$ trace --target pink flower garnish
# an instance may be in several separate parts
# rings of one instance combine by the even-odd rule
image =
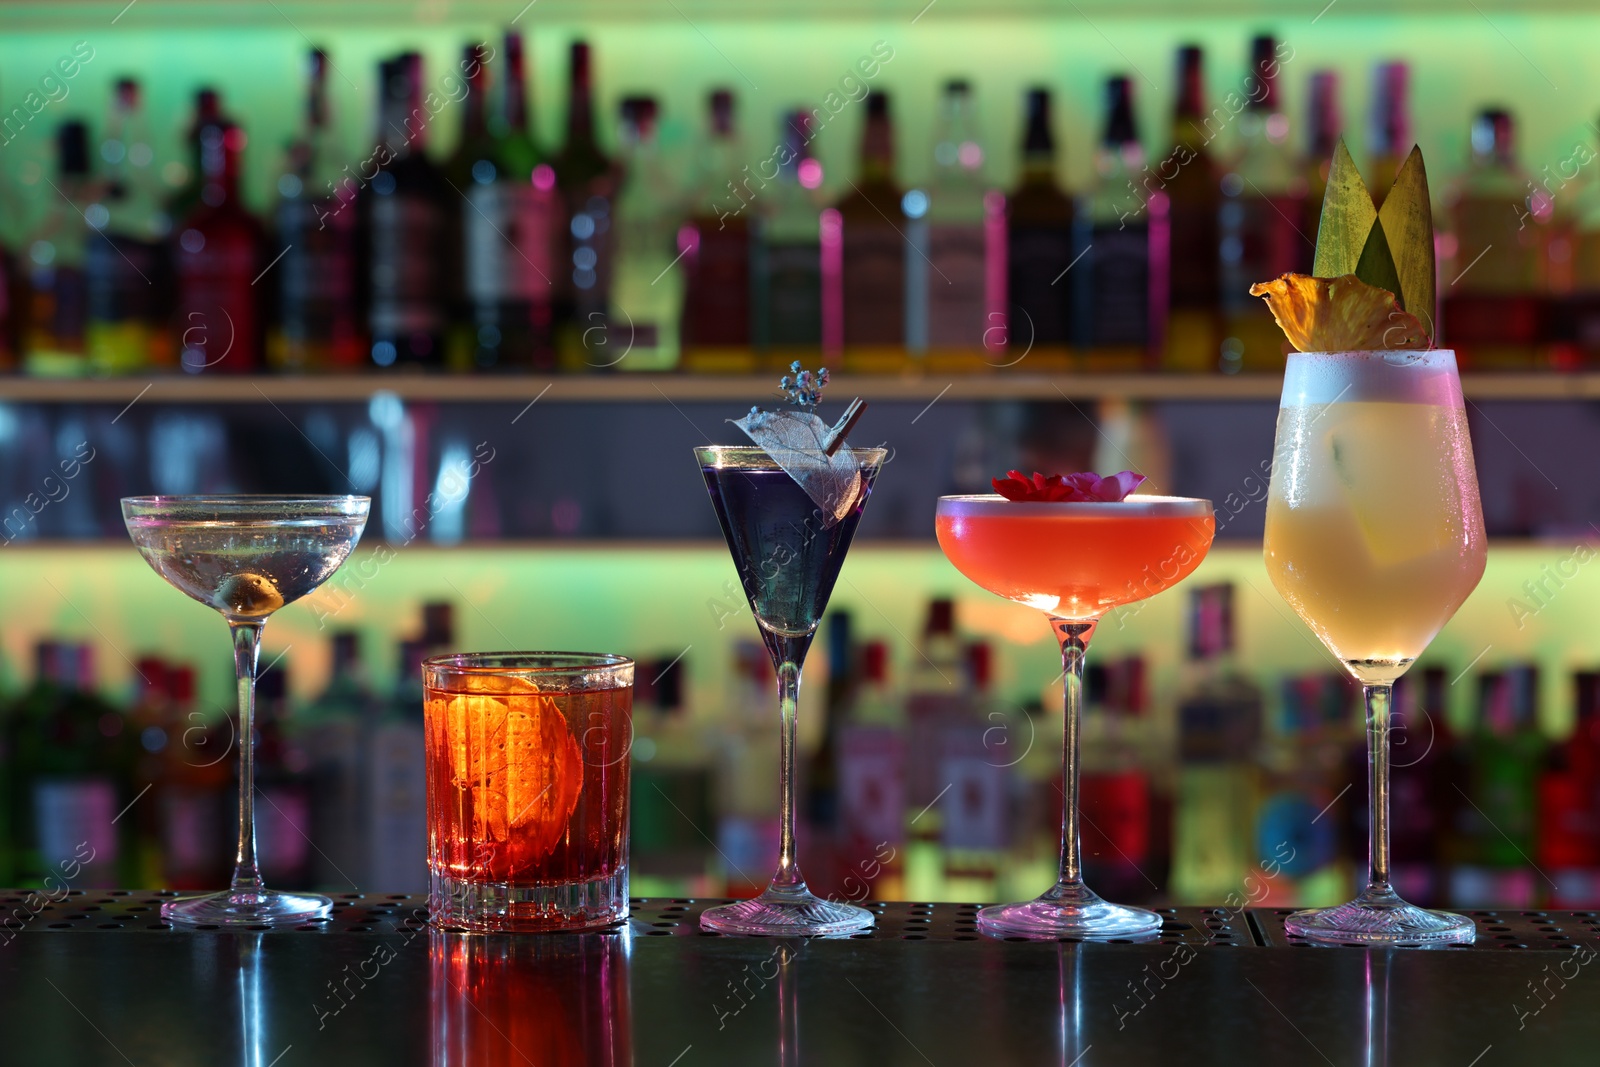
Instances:
[[[994,491],[1012,502],[1120,502],[1145,480],[1145,476],[1126,470],[1103,478],[1091,472],[1045,476],[1035,471],[1031,478],[1016,470],[1010,470],[1006,478],[991,479]]]

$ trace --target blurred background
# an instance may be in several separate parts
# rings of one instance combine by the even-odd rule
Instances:
[[[1341,136],[1378,197],[1414,143],[1426,154],[1437,230],[1439,339],[1460,358],[1492,552],[1482,585],[1401,686],[1394,838],[1402,893],[1422,904],[1586,907],[1600,902],[1600,587],[1589,573],[1600,514],[1600,374],[1600,75],[1583,51],[1600,21],[1582,2],[1255,2],[826,2],[236,3],[0,3],[0,716],[0,883],[35,884],[83,839],[97,844],[81,884],[207,888],[226,877],[235,732],[227,639],[212,615],[167,590],[127,543],[116,500],[134,492],[359,492],[375,497],[364,545],[340,575],[267,627],[259,743],[263,865],[274,884],[403,892],[425,884],[420,657],[437,650],[586,647],[635,655],[634,892],[668,896],[753,893],[776,851],[774,683],[688,449],[738,434],[724,421],[771,401],[791,361],[832,369],[825,417],[858,395],[870,405],[853,438],[893,448],[806,669],[803,866],[819,891],[859,897],[986,900],[1036,892],[1055,868],[1061,722],[1058,654],[1037,614],[982,593],[948,567],[930,534],[938,494],[982,491],[1004,470],[1142,470],[1159,489],[1216,502],[1219,545],[1185,586],[1108,619],[1096,637],[1085,751],[1084,828],[1091,883],[1128,902],[1319,904],[1344,899],[1365,856],[1365,776],[1358,695],[1269,585],[1259,551],[1284,342],[1248,284],[1309,267],[1328,162]]]

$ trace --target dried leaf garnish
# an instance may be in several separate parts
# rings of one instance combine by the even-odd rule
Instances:
[[[1252,285],[1250,293],[1265,298],[1280,328],[1298,352],[1325,352],[1426,349],[1430,346],[1429,334],[1417,317],[1398,306],[1394,293],[1369,285],[1353,274],[1327,280],[1299,274],[1286,274],[1271,282]]]

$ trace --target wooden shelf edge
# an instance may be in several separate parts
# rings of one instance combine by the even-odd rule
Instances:
[[[365,374],[321,377],[172,377],[68,380],[0,378],[0,403],[81,404],[249,404],[364,403],[385,392],[412,403],[634,403],[757,402],[777,399],[773,376],[617,375],[595,376],[446,376]],[[1274,401],[1281,395],[1281,376],[1269,374],[1227,376],[1128,374],[863,376],[846,374],[839,377],[833,392],[885,402],[1125,399],[1155,401]],[[1465,395],[1474,400],[1578,401],[1600,398],[1600,373],[1465,375]]]

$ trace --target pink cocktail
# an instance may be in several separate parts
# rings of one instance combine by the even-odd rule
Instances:
[[[1153,596],[1188,576],[1206,555],[1215,533],[1211,502],[1187,497],[1135,496],[1116,502],[1018,502],[996,495],[940,497],[935,527],[941,548],[958,570],[988,591],[1045,612],[1061,646],[1065,683],[1062,856],[1058,883],[1036,900],[982,909],[978,920],[981,930],[999,936],[1120,938],[1154,933],[1162,920],[1152,911],[1104,902],[1082,882],[1078,828],[1079,735],[1084,657],[1096,624],[1107,610]]]

